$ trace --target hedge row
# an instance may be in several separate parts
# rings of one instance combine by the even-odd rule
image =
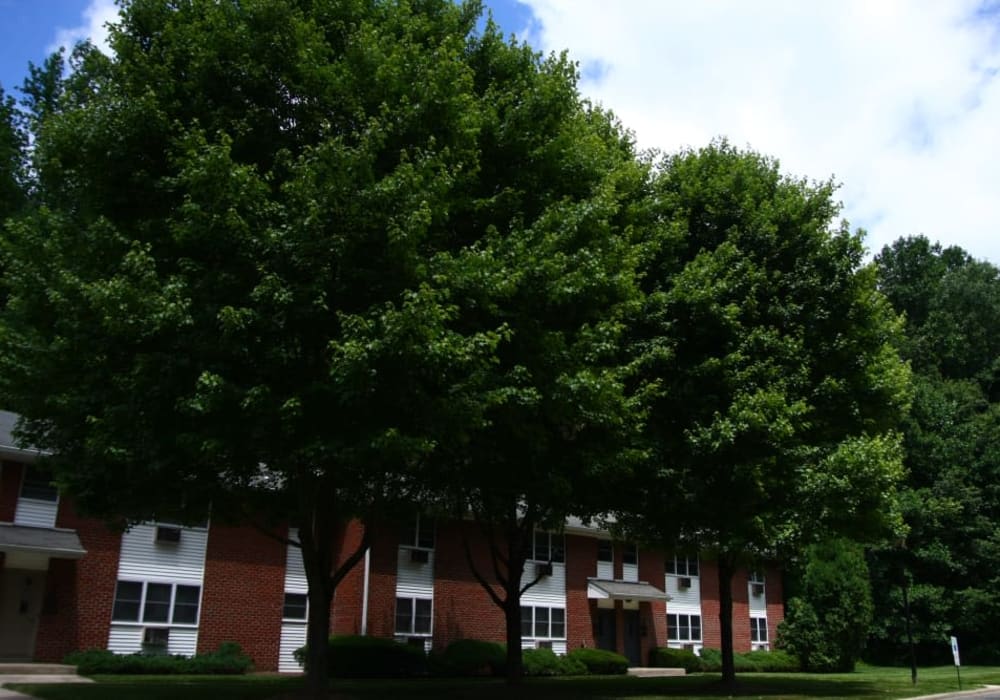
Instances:
[[[721,650],[703,647],[699,656],[688,650],[665,648],[657,648],[652,651],[650,657],[650,666],[659,667],[684,668],[688,672],[721,672]],[[787,672],[799,670],[799,664],[795,658],[783,651],[754,651],[746,653],[734,653],[734,664],[737,672]]]
[[[251,659],[243,653],[241,648],[236,642],[223,642],[216,651],[192,656],[142,653],[123,655],[102,649],[73,652],[65,657],[64,662],[77,667],[77,672],[83,675],[106,674],[235,675],[244,674],[251,670],[253,666]]]
[[[468,639],[455,641],[443,651],[426,655],[421,648],[396,642],[390,639],[354,636],[335,636],[330,638],[330,675],[337,678],[404,677],[425,675],[444,676],[503,676],[506,672],[506,649],[504,645],[492,642]],[[582,648],[573,650],[567,656],[558,656],[549,649],[528,649],[521,652],[525,676],[587,675],[625,674],[629,663],[623,656],[604,650]],[[304,668],[306,660],[306,647],[295,650],[295,658]]]

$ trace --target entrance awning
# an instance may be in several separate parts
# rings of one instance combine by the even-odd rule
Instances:
[[[7,524],[0,524],[0,551],[8,553],[19,553],[39,555],[56,558],[77,559],[83,557],[86,553],[75,530],[56,528],[32,527]]]
[[[661,601],[666,601],[671,598],[665,592],[646,582],[628,582],[616,580],[594,579],[588,579],[588,599],[608,599],[640,602]]]

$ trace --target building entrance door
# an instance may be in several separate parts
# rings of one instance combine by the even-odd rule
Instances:
[[[640,626],[640,613],[636,610],[625,610],[623,613],[623,626],[624,656],[628,659],[630,666],[642,666],[641,659]]]
[[[0,661],[22,661],[31,660],[33,656],[36,633],[44,595],[45,571],[6,569],[0,572]]]
[[[598,648],[617,652],[616,610],[612,609],[597,609],[597,633],[595,636]]]

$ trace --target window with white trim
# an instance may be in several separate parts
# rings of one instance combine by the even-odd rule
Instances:
[[[768,640],[767,620],[766,617],[750,617],[750,637],[752,643],[757,643],[766,644]]]
[[[396,635],[415,635],[430,636],[432,631],[432,600],[423,598],[396,597],[395,631]]]
[[[666,557],[665,567],[666,573],[687,577],[699,577],[699,561],[697,556],[679,556],[675,555]]]
[[[751,571],[749,574],[749,581],[751,584],[755,583],[763,585],[765,582],[765,577],[761,572],[757,571]]]
[[[564,539],[562,535],[541,531],[536,531],[533,538],[531,554],[529,558],[534,561],[564,563],[565,559],[565,550]]]
[[[282,618],[288,620],[307,620],[308,600],[307,594],[285,592],[284,598]]]
[[[630,543],[625,543],[622,547],[623,564],[632,565],[637,565],[638,561],[638,545]]]
[[[671,613],[667,615],[667,635],[668,641],[685,642],[698,642],[702,640],[701,631],[701,616],[694,614],[675,614]]]
[[[607,539],[598,539],[598,551],[597,560],[600,562],[606,562],[610,563],[613,562],[613,544],[611,540]]]
[[[565,609],[558,607],[536,606],[521,606],[521,629],[523,638],[548,639],[565,639],[566,635],[565,614]]]
[[[52,478],[49,474],[42,472],[33,465],[26,465],[24,472],[21,487],[20,497],[24,499],[54,503],[58,502],[58,489],[52,483]]]
[[[432,550],[435,545],[435,524],[433,519],[424,517],[418,515],[404,530],[401,536],[401,545],[405,547]]]
[[[199,586],[168,583],[132,581],[117,581],[112,617],[112,621],[197,625],[201,590]]]

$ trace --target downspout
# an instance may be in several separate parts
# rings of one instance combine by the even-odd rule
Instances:
[[[370,571],[370,548],[365,550],[364,561],[363,586],[363,593],[361,617],[361,625],[360,632],[361,636],[367,636],[367,624],[369,597]]]

